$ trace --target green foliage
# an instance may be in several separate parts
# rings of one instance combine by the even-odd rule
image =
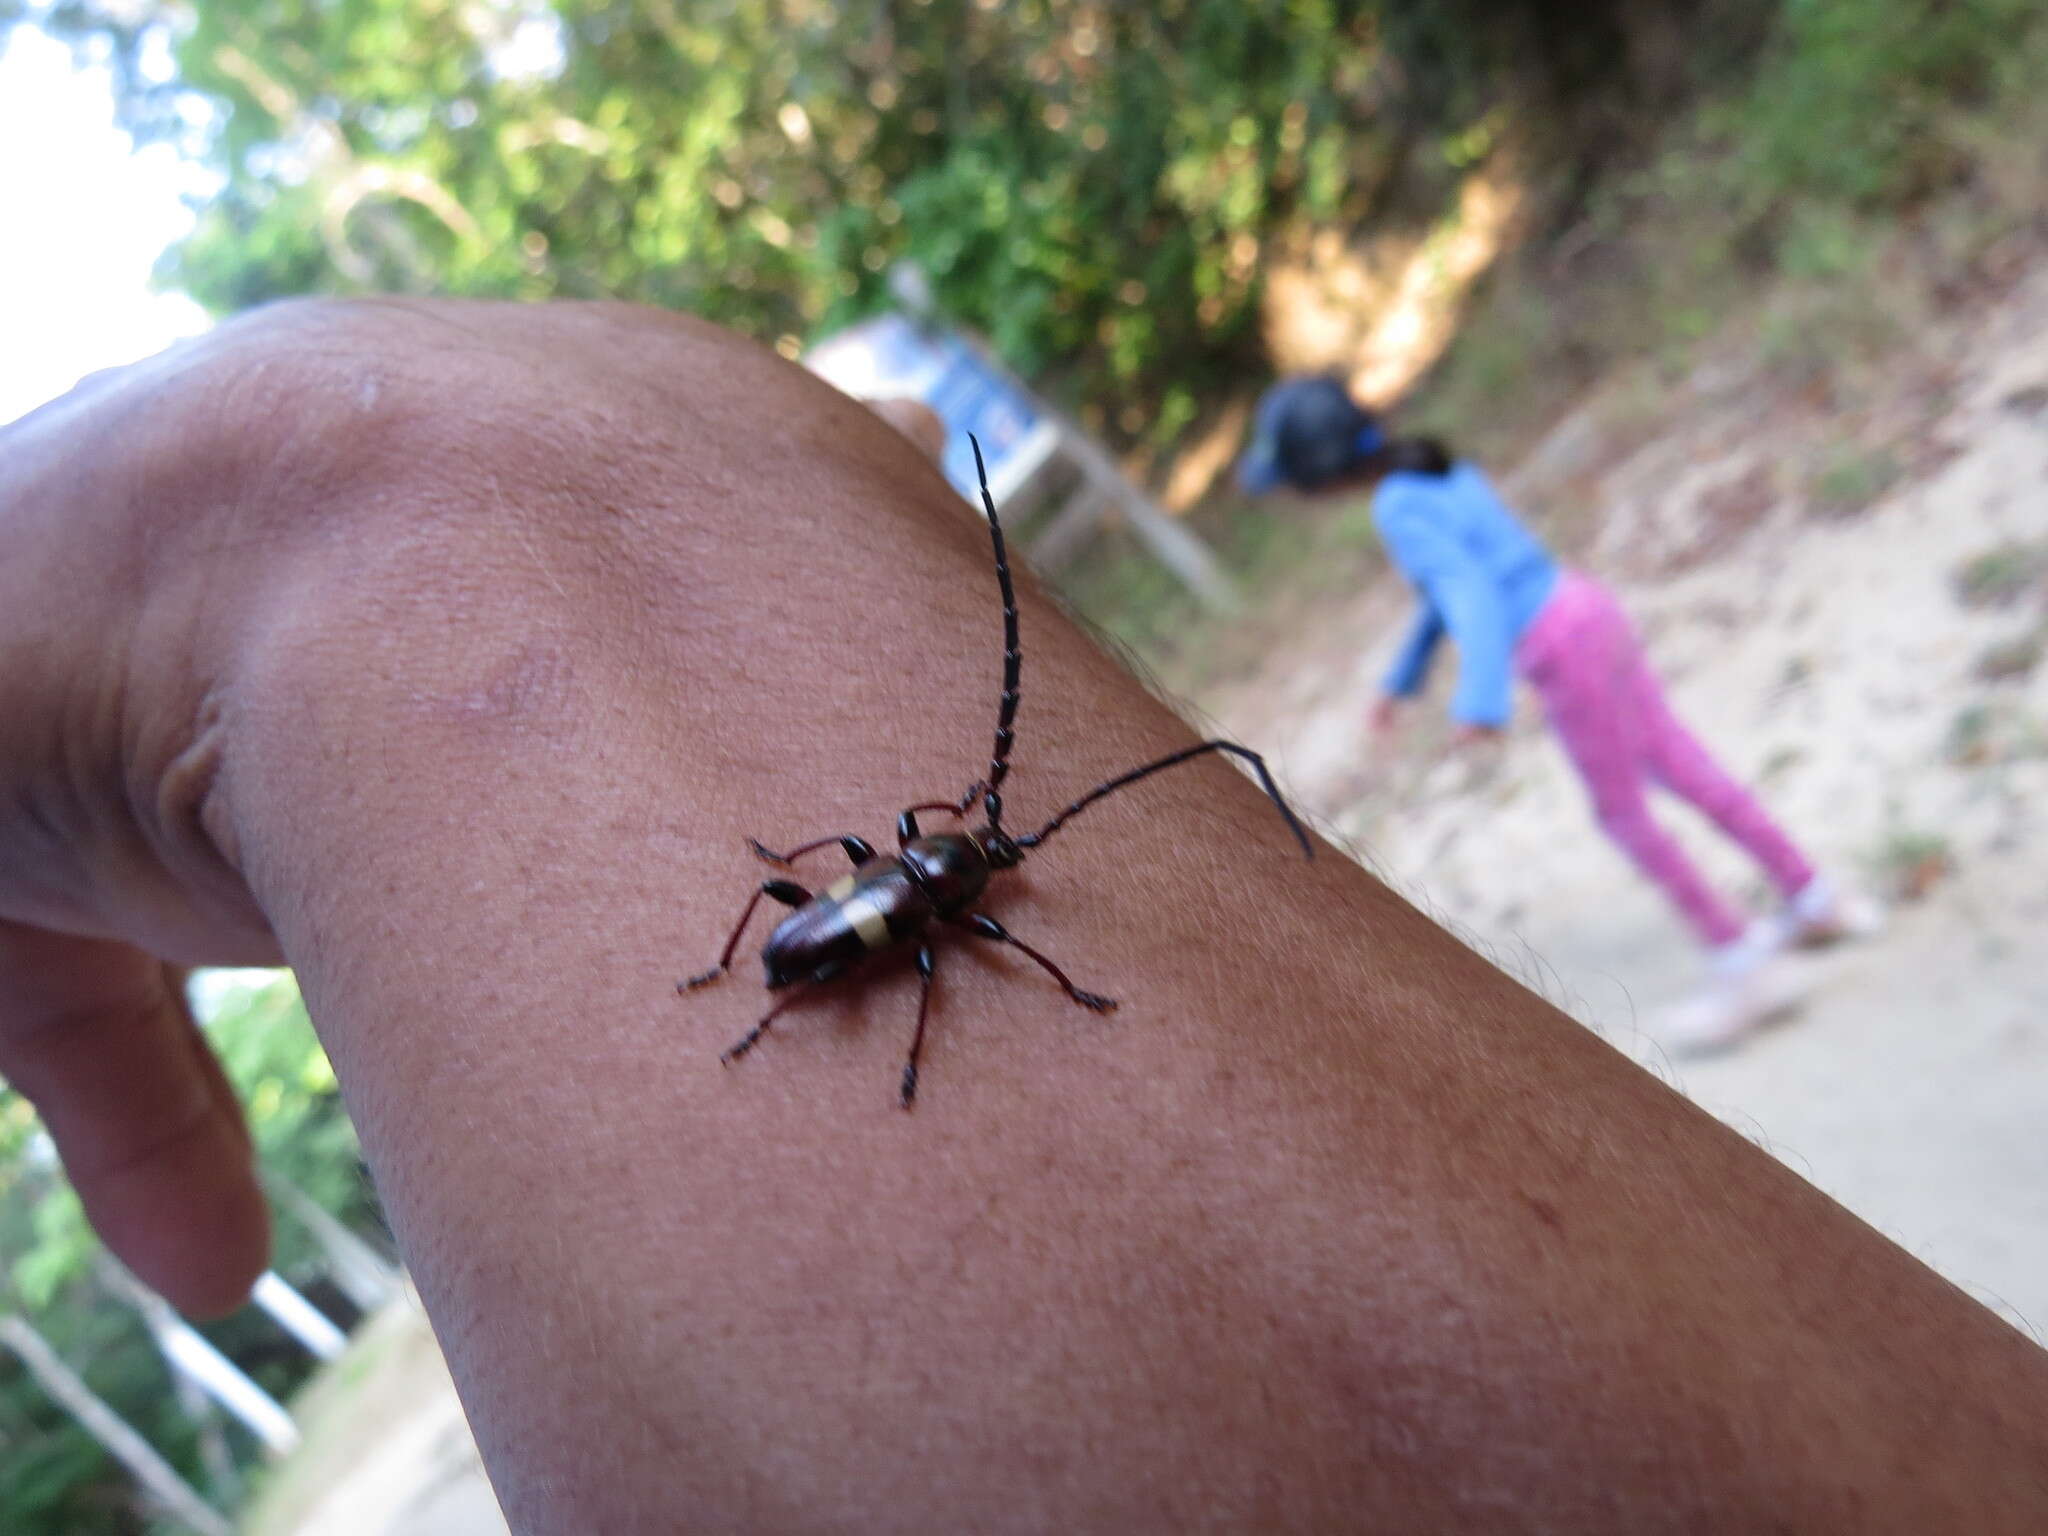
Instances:
[[[1823,457],[1812,478],[1810,493],[1812,511],[1818,516],[1837,519],[1851,517],[1875,501],[1898,480],[1903,470],[1895,455],[1887,448],[1851,443],[1836,447]]]
[[[0,1528],[12,1532],[61,1532],[83,1536],[139,1536],[146,1524],[127,1496],[125,1473],[114,1467],[92,1437],[76,1427],[9,1353],[0,1352]],[[97,1394],[114,1402],[125,1417],[192,1476],[197,1465],[192,1431],[172,1406],[166,1369],[138,1319],[117,1307],[79,1308],[57,1318],[36,1318],[36,1325]]]
[[[204,0],[170,11],[113,0],[64,0],[34,8],[52,29],[112,55],[128,121],[218,170],[222,186],[162,274],[219,311],[299,292],[391,289],[529,298],[611,296],[688,309],[789,348],[884,303],[884,273],[903,258],[925,267],[946,310],[990,334],[1008,362],[1091,406],[1091,418],[1165,436],[1156,405],[1174,388],[1199,397],[1263,372],[1255,328],[1260,254],[1312,227],[1353,230],[1368,218],[1429,221],[1453,167],[1481,157],[1516,125],[1508,103],[1616,94],[1645,35],[1671,34],[1692,9],[1668,0],[1584,5],[1560,28],[1537,0],[1178,0],[1134,7],[1097,0],[552,0]],[[1768,0],[1715,0],[1708,13],[1754,12]]]
[[[373,1196],[363,1176],[355,1132],[341,1102],[334,1073],[314,1033],[293,979],[284,974],[266,985],[234,994],[222,1001],[206,1030],[244,1109],[260,1165],[267,1175],[288,1180],[326,1209],[352,1223],[374,1223]],[[312,1259],[314,1252],[292,1225],[282,1227],[273,1264],[289,1278]]]
[[[2030,0],[1953,0],[1939,7],[1897,6],[1886,0],[1780,0],[1768,45],[1748,70],[1717,75],[1697,107],[1662,126],[1639,161],[1590,186],[1556,241],[1533,248],[1501,271],[1410,408],[1435,429],[1483,451],[1503,451],[1555,418],[1556,402],[1615,364],[1647,360],[1667,379],[1684,375],[1733,317],[1757,307],[1759,354],[1779,376],[1827,382],[1896,343],[1911,326],[1916,302],[1881,271],[1907,220],[1947,183],[1966,183],[2002,155],[2007,162],[1974,202],[1913,223],[1920,259],[1961,271],[1990,238],[2035,216],[2042,187],[2038,152],[2022,167],[2010,141],[2034,125],[2039,80],[2048,64],[2048,14]],[[1882,478],[1877,465],[1830,466],[1825,500],[1847,504]]]
[[[86,1272],[99,1249],[75,1193],[65,1185],[51,1187],[36,1200],[29,1216],[30,1237],[21,1256],[13,1262],[11,1277],[15,1291],[31,1309],[47,1308],[65,1286]]]
[[[1922,194],[1957,173],[1958,152],[1943,131],[1945,119],[1959,107],[1983,102],[1996,88],[2016,38],[2040,18],[2037,0],[1948,0],[1938,5],[1903,5],[1894,0],[1785,0],[1775,40],[1753,86],[1719,125],[1742,142],[1746,173],[1772,195],[1795,194],[1870,206]]]
[[[1952,587],[1959,604],[1973,608],[2006,607],[2033,593],[2048,599],[2048,539],[2007,541],[1987,549],[1963,562],[1952,574]]]
[[[73,0],[48,13],[51,27],[114,51],[128,120],[219,169],[223,185],[162,275],[220,311],[291,293],[377,288],[523,297],[611,295],[687,309],[786,345],[883,304],[883,273],[904,257],[924,265],[945,307],[988,331],[1013,366],[1060,375],[1109,413],[1160,394],[1257,366],[1252,329],[1259,244],[1296,221],[1358,219],[1394,165],[1393,79],[1371,6],[1330,0],[1173,0],[1141,8],[1062,0],[994,5],[878,0],[850,11],[813,0],[567,0],[458,6],[390,0],[201,0],[165,31],[113,0]]]

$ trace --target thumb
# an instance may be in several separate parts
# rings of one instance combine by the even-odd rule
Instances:
[[[123,943],[58,934],[0,920],[0,1074],[37,1107],[88,1216],[104,1241],[139,1278],[184,1310],[205,1316],[239,1306],[267,1261],[268,1218],[244,1121],[222,1069],[198,1030],[184,997],[181,972]]]

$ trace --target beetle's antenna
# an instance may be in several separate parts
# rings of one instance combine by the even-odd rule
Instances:
[[[963,811],[978,797],[987,801],[991,826],[999,823],[1001,808],[999,789],[1009,770],[1009,755],[1015,739],[1014,723],[1020,701],[1021,649],[1018,610],[1003,532],[988,483],[982,452],[977,439],[970,433],[981,497],[992,539],[995,566],[1003,607],[1005,645],[1003,682],[993,746],[987,778],[970,793]]]
[[[1226,752],[1248,761],[1253,767],[1263,788],[1309,859],[1314,857],[1313,847],[1297,817],[1285,801],[1260,755],[1232,742],[1211,739],[1130,771],[1099,785],[1061,811],[1037,831],[1013,839],[1018,847],[1028,849],[1039,845],[1071,818],[1090,805],[1139,780],[1212,751]]]

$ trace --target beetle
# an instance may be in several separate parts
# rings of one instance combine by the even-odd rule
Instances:
[[[1247,760],[1307,858],[1314,859],[1313,845],[1258,754],[1232,741],[1215,738],[1170,754],[1098,784],[1034,831],[1015,836],[1004,828],[1001,787],[1008,775],[1020,697],[1021,653],[1018,612],[1002,527],[990,492],[979,442],[970,435],[1003,610],[1005,652],[996,730],[987,776],[973,783],[960,800],[921,803],[905,809],[896,820],[897,853],[884,854],[852,834],[822,837],[781,854],[750,838],[749,847],[763,861],[786,869],[806,854],[838,844],[852,870],[818,894],[789,879],[769,878],[752,894],[715,965],[676,984],[679,992],[691,992],[727,974],[742,936],[763,897],[795,909],[775,926],[761,952],[768,990],[799,989],[778,1003],[719,1058],[727,1066],[753,1049],[783,1012],[803,995],[802,988],[833,982],[878,954],[913,946],[921,986],[916,1024],[900,1084],[899,1102],[907,1110],[914,1104],[935,968],[930,929],[937,922],[1018,950],[1050,974],[1073,1002],[1098,1013],[1115,1009],[1115,1000],[1077,987],[1056,963],[974,907],[995,874],[1011,869],[1083,809],[1141,779],[1214,751]],[[918,813],[939,812],[964,820],[979,804],[984,821],[977,828],[932,834],[921,830]]]

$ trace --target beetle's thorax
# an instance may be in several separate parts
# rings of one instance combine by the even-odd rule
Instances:
[[[1023,862],[1024,851],[1002,828],[993,824],[985,824],[969,834],[981,851],[992,871],[1007,870]]]
[[[984,891],[994,864],[978,837],[964,833],[945,833],[917,837],[902,847],[898,858],[941,915],[949,916],[964,910]]]

